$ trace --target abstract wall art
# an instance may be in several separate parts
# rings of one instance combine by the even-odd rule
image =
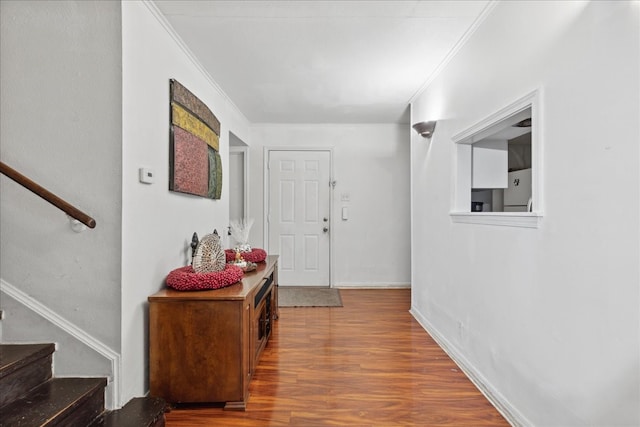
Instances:
[[[174,79],[170,79],[170,170],[169,189],[172,191],[196,195],[213,199],[220,199],[222,187],[222,163],[219,150],[220,122],[206,105],[196,96]]]

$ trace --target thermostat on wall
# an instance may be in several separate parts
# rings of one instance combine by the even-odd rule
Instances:
[[[149,168],[139,168],[139,181],[142,183],[148,184],[152,184],[154,181],[154,175],[155,175],[153,170]]]

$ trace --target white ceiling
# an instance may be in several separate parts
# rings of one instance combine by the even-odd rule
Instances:
[[[257,0],[250,1],[154,0],[157,6],[177,33],[211,76],[252,123],[406,123],[408,102],[422,87],[479,16],[487,4],[486,0],[350,1],[346,0],[324,1],[279,1]]]

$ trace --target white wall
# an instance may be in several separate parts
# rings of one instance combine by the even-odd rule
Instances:
[[[137,2],[122,2],[123,62],[123,158],[122,189],[122,313],[123,401],[142,395],[148,390],[147,334],[148,330],[147,297],[164,287],[164,279],[170,270],[187,264],[190,259],[190,244],[193,231],[202,236],[216,229],[222,234],[228,224],[228,181],[223,180],[222,200],[212,200],[168,191],[169,139],[169,78],[175,78],[203,101],[221,122],[220,151],[223,161],[223,175],[227,178],[229,130],[247,141],[248,121],[205,75],[169,29],[152,4]],[[151,167],[155,171],[156,181],[151,185],[138,183],[138,167]]]
[[[250,217],[256,219],[251,234],[251,241],[254,246],[263,247],[264,171],[264,161],[263,148],[290,147],[333,147],[333,176],[337,183],[333,195],[332,230],[334,259],[333,285],[339,287],[371,287],[408,286],[410,274],[409,251],[410,238],[409,213],[409,136],[407,126],[391,124],[369,125],[364,124],[344,125],[322,124],[315,125],[287,124],[264,124],[252,126],[250,149]],[[341,206],[349,206],[349,220],[341,221]],[[350,202],[341,202],[342,193],[349,193]]]
[[[640,425],[639,208],[639,39],[639,2],[499,2],[464,46],[412,105],[412,121],[439,119],[437,129],[430,144],[415,135],[411,144],[412,220],[412,312],[484,386],[516,423],[543,426],[597,425],[618,426]],[[454,198],[455,150],[451,137],[533,90],[541,89],[544,216],[538,229],[452,223],[449,214]]]
[[[121,67],[120,2],[17,2],[1,1],[0,6],[0,93],[0,150],[2,161],[95,218],[98,227],[81,233],[74,233],[64,213],[4,176],[0,180],[0,274],[3,284],[19,290],[23,294],[116,352],[120,352],[120,326],[121,130]],[[3,342],[43,341],[70,342],[67,334],[49,324],[47,333],[43,335],[42,318],[22,304],[16,304],[5,292],[0,300],[5,317],[3,322]],[[105,360],[94,354],[74,363],[75,356],[89,350],[60,345],[54,361],[57,374],[112,374],[101,370]]]
[[[229,130],[248,141],[248,122],[204,73],[154,11],[154,5],[144,2],[2,2],[1,7],[2,28],[1,47],[1,159],[96,218],[97,227],[80,234],[73,233],[64,214],[5,177],[1,181],[1,283],[14,287],[74,328],[79,328],[122,361],[114,372],[104,358],[79,345],[67,332],[57,330],[30,311],[3,294],[3,341],[31,341],[54,340],[62,347],[56,354],[56,374],[109,375],[121,373],[117,406],[147,392],[147,297],[163,287],[167,272],[187,263],[192,232],[203,235],[215,229],[224,230],[228,222],[228,182],[224,183],[222,200],[217,201],[168,192],[169,136],[169,78],[176,78],[204,101],[222,122],[220,150],[226,170]],[[153,167],[157,180],[153,186],[138,183],[138,167]]]

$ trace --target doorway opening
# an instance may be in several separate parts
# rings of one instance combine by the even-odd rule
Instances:
[[[229,134],[229,221],[246,221],[249,214],[249,152],[247,144],[230,131]],[[232,245],[236,242],[229,242]]]

